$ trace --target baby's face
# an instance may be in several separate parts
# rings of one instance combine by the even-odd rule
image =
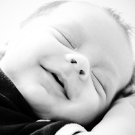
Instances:
[[[95,118],[98,113],[103,111],[110,103],[116,92],[128,82],[131,76],[132,70],[132,57],[129,50],[128,42],[124,33],[120,27],[109,15],[99,8],[87,4],[70,2],[69,3],[63,4],[56,8],[54,12],[50,12],[48,15],[39,17],[32,21],[23,28],[15,43],[13,42],[3,61],[1,65],[2,68],[13,81],[19,90],[40,116],[49,119],[62,119],[71,120],[82,123],[90,121]],[[8,66],[5,64],[8,63]]]

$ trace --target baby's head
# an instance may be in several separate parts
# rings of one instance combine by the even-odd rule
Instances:
[[[58,1],[50,4],[48,6],[42,7],[38,13],[32,15],[25,23],[15,40],[11,42],[5,56],[1,62],[1,68],[14,83],[25,98],[32,106],[35,111],[40,117],[50,119],[62,119],[74,121],[81,123],[92,121],[95,117],[109,106],[116,93],[126,86],[131,79],[133,67],[133,58],[129,39],[125,27],[118,22],[110,11],[92,5],[86,2],[68,1],[69,2]]]

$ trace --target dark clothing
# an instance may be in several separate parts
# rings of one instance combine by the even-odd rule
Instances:
[[[38,118],[39,119],[33,111],[29,104],[27,103],[23,97],[19,92],[15,86],[0,69],[0,135],[27,135],[31,134],[32,135],[53,135],[63,126],[69,122],[56,121],[58,122],[46,122],[48,121],[37,122]]]
[[[1,71],[1,68],[0,70],[0,135],[55,135],[55,133],[65,125],[70,123],[72,122],[62,121],[40,121],[36,121],[40,119],[34,112],[31,107],[18,90],[8,77]],[[89,124],[85,125],[85,129],[86,129],[89,131],[96,125],[101,121],[105,113],[103,113],[103,115],[98,116],[96,119]]]

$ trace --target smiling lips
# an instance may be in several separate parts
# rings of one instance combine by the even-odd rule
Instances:
[[[64,82],[61,77],[56,74],[51,72],[52,75],[58,84],[63,88],[63,92],[67,99],[69,99],[69,97],[65,88],[64,83]]]
[[[57,74],[53,73],[51,73],[54,78],[56,81],[57,82],[64,88],[64,85],[60,78],[59,78]]]
[[[63,92],[67,99],[69,99],[69,98],[67,94],[67,92],[64,85],[64,81],[62,77],[59,77],[61,76],[57,74],[51,70],[46,68],[45,67],[41,65],[41,66],[45,71],[50,73],[56,82],[63,88]]]

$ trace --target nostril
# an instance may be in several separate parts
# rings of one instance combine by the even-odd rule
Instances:
[[[70,62],[74,64],[77,64],[77,61],[75,59],[71,59],[71,61]]]
[[[85,74],[84,70],[80,70],[79,73],[80,75],[84,75]]]

